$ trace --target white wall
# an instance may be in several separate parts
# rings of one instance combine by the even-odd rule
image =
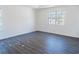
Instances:
[[[50,25],[48,23],[48,12],[49,8],[37,9],[36,12],[36,25],[37,23],[36,29],[37,31],[41,31],[53,33],[64,35],[75,37],[79,37],[79,6],[58,6],[56,7],[56,6],[51,9],[56,8],[61,8],[65,11],[66,11],[65,21],[65,25],[64,26],[58,25],[52,25],[54,24]]]
[[[2,39],[14,36],[22,34],[27,33],[34,31],[35,31],[35,27],[34,29],[35,23],[34,24],[35,20],[34,10],[31,8],[23,6],[0,6],[3,11],[2,15],[3,13],[3,20],[2,18],[3,22],[3,30],[0,31],[0,39]]]
[[[79,6],[59,6],[54,8],[61,8],[66,11],[65,24],[64,26],[56,25],[49,25],[48,22],[48,12],[49,8],[46,8],[42,9],[44,8],[38,9],[36,9],[36,12],[34,11],[35,10],[26,6],[0,6],[2,8],[3,12],[3,20],[2,18],[3,22],[3,28],[0,32],[0,39],[2,39],[18,35],[22,34],[29,33],[36,30],[38,31],[42,31],[46,32],[55,33],[63,35],[71,36],[75,37],[79,37]],[[35,15],[34,13],[35,13],[37,14]],[[36,18],[34,17],[36,16]]]

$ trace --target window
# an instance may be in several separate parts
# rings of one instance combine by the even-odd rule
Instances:
[[[2,21],[2,9],[0,9],[0,32],[2,29],[3,24]]]
[[[49,19],[49,24],[53,24],[60,25],[64,25],[64,23],[65,11],[64,11],[60,9],[51,9],[49,12],[48,21]]]

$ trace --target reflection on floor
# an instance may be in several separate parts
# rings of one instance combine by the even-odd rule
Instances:
[[[10,38],[6,39],[0,41],[0,53],[7,54],[78,54],[79,52],[79,38],[73,38],[59,35],[46,33],[42,32],[32,32],[34,33],[26,34],[22,35]]]

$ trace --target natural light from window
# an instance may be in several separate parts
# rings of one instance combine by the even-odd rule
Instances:
[[[50,9],[48,16],[49,24],[53,24],[60,25],[64,25],[65,12],[66,11],[61,10],[63,9],[59,9],[55,8],[57,9]]]
[[[2,29],[3,24],[2,21],[2,9],[0,7],[0,32]]]

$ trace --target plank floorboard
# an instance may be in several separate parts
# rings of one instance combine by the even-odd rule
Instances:
[[[1,40],[0,41],[0,54],[79,54],[79,38],[75,38],[61,35],[54,34],[42,32],[37,31],[39,32],[35,32],[27,34],[16,36],[14,37]]]

